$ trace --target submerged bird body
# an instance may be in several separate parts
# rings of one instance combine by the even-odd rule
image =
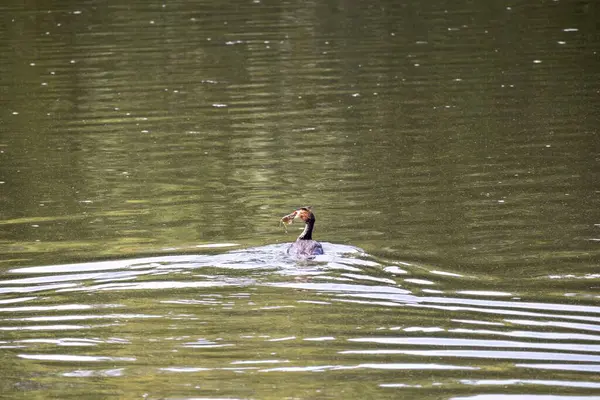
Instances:
[[[310,256],[324,254],[322,244],[312,239],[312,233],[316,219],[314,215],[308,207],[303,207],[282,218],[282,221],[286,223],[291,223],[295,218],[299,218],[303,220],[305,224],[305,228],[295,242],[291,244],[287,251],[288,254],[299,256]]]
[[[299,256],[306,256],[319,255],[324,254],[323,248],[321,244],[314,240],[305,240],[297,239],[288,249],[288,254]]]

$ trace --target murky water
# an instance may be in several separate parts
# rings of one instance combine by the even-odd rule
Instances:
[[[0,353],[0,394],[7,398],[133,398],[206,399],[320,398],[509,399],[587,399],[600,396],[600,201],[598,7],[594,2],[556,1],[476,4],[469,2],[283,2],[256,0],[239,2],[47,2],[42,5],[9,1],[0,5]],[[309,261],[290,258],[285,251],[302,226],[292,224],[286,232],[278,223],[280,217],[303,205],[313,205],[317,219],[315,238],[323,242],[325,254]]]

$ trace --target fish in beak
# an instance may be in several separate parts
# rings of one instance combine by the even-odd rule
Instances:
[[[292,224],[294,219],[298,216],[298,212],[297,210],[281,218],[280,223],[284,224],[284,226],[287,225]]]

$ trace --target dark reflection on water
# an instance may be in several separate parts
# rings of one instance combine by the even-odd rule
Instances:
[[[600,74],[597,64],[599,6],[592,2],[486,3],[457,2],[280,2],[270,1],[74,2],[62,0],[27,4],[10,0],[0,6],[0,342],[2,358],[0,392],[12,398],[37,396],[117,398],[471,398],[591,398],[598,393],[600,311],[598,304],[600,220],[598,210],[598,102]],[[302,204],[316,207],[316,238],[325,243],[326,255],[300,263],[284,255],[285,247],[298,233],[294,224],[288,234],[276,226],[279,218]]]

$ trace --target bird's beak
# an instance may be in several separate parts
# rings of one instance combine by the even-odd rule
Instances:
[[[296,217],[298,216],[298,212],[296,211],[293,212],[281,218],[281,222],[282,222],[285,224],[291,224]]]

